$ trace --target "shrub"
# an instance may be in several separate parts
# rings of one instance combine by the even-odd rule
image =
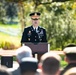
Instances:
[[[16,46],[14,43],[7,41],[3,42],[0,43],[0,48],[4,49],[5,50],[11,50],[16,49],[20,46]]]

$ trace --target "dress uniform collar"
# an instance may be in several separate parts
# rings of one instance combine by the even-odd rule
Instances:
[[[38,27],[35,27],[33,26],[34,31],[35,29],[38,30]]]
[[[39,32],[41,31],[41,27],[39,25],[37,28],[38,33]],[[33,25],[32,27],[31,25],[31,30],[34,31]]]

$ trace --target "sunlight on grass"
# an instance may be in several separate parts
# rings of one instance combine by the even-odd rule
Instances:
[[[0,24],[0,27],[9,28],[17,28],[15,29],[20,28],[21,28],[20,25],[21,24],[15,24],[9,25],[11,24],[7,24],[3,25],[5,24]]]
[[[0,35],[0,43],[8,42],[14,44],[16,46],[20,46],[20,40],[21,38],[20,37],[12,36],[2,33],[0,33],[1,37]]]

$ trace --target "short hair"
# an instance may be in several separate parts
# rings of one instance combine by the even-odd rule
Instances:
[[[7,70],[7,67],[6,67],[2,65],[1,67],[0,65],[0,75],[12,75],[12,73]]]
[[[60,67],[60,63],[61,57],[58,55],[52,52],[48,52],[48,53],[43,54],[41,58],[42,68],[43,68],[43,72],[50,75],[51,73],[53,75],[57,73]]]
[[[21,47],[17,49],[16,53],[17,55],[16,56],[18,61],[21,62],[21,59],[25,57],[32,57],[32,51],[30,47],[26,46],[21,46]]]
[[[38,67],[38,60],[36,58],[30,57],[25,57],[27,58],[23,58],[20,64],[21,74],[29,72],[34,72],[35,74]]]
[[[75,61],[74,60],[76,61],[76,53],[68,53],[70,54],[66,54],[66,56],[69,60],[73,61],[71,60]]]

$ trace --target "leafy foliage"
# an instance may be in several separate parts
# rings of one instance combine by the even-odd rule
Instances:
[[[49,42],[52,50],[54,49],[61,50],[62,50],[66,44],[67,45],[69,43],[76,43],[75,37],[76,39],[76,33],[75,35],[76,31],[76,24],[75,26],[76,22],[76,2],[74,0],[70,1],[70,0],[69,1],[61,2],[56,2],[56,0],[45,0],[47,1],[43,0],[31,0],[33,1],[27,0],[8,0],[11,1],[15,1],[16,3],[20,3],[21,5],[19,7],[18,12],[18,16],[21,22],[21,26],[24,25],[24,27],[32,24],[30,22],[29,12],[38,11],[42,13],[41,16],[40,21],[41,27],[42,25],[45,29],[46,27],[47,33],[48,44]]]
[[[0,39],[0,48],[1,48],[5,50],[9,50],[18,49],[16,48],[20,47],[20,41],[19,43],[20,39],[19,37],[18,37],[7,35],[0,32],[0,36],[1,34]]]
[[[8,18],[11,18],[12,19],[17,16],[17,4],[14,3],[8,3],[8,2],[6,3],[7,7],[6,7],[6,14],[8,16]],[[7,4],[8,4],[8,5]]]

